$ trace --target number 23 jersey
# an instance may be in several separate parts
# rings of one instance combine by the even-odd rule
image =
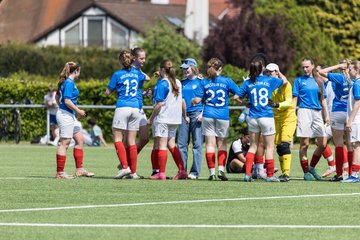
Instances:
[[[195,92],[196,97],[202,98],[204,100],[204,104],[203,117],[210,118],[225,120],[229,120],[229,107],[228,109],[229,101],[229,92],[238,95],[239,93],[239,88],[233,80],[229,78],[223,76],[219,76],[214,79],[202,79],[199,89]]]
[[[283,80],[278,78],[270,77],[263,75],[260,76],[258,76],[254,82],[252,80],[248,79],[244,81],[240,88],[240,93],[239,97],[242,98],[247,94],[251,105],[249,113],[249,116],[253,118],[270,118],[274,117],[273,110],[268,104],[268,99],[271,98],[273,91],[283,85]]]

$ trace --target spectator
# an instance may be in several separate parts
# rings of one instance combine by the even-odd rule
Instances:
[[[91,129],[89,134],[86,130],[86,134],[85,132],[84,137],[85,144],[86,144],[89,146],[100,146],[102,143],[106,148],[107,146],[107,144],[103,136],[102,130],[101,129],[96,123],[96,122],[95,118],[91,118],[87,122]]]
[[[56,146],[58,145],[59,137],[59,131],[58,124],[56,118],[56,114],[58,109],[58,105],[56,99],[56,91],[51,83],[48,88],[48,92],[47,93],[44,97],[44,102],[45,106],[49,112],[50,116],[50,131],[51,135],[49,139],[48,140],[48,144],[50,144]]]

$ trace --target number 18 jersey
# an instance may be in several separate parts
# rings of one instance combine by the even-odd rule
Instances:
[[[200,86],[196,91],[195,96],[204,99],[204,104],[203,117],[210,118],[225,120],[229,120],[229,107],[228,109],[229,101],[229,92],[238,95],[239,93],[239,88],[233,80],[229,78],[222,76],[218,76],[217,78],[209,80],[210,79],[202,79]]]
[[[273,110],[268,104],[268,99],[271,99],[273,91],[283,85],[283,80],[277,78],[265,76],[266,75],[262,75],[257,77],[255,81],[248,79],[244,81],[240,88],[240,93],[239,97],[242,98],[247,94],[251,105],[249,113],[249,116],[253,118],[270,118],[274,117]]]

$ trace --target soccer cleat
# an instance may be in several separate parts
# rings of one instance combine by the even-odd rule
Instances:
[[[254,181],[251,176],[245,175],[243,181],[246,182],[253,182]]]
[[[198,179],[198,176],[195,175],[191,173],[188,175],[188,179],[194,180]]]
[[[157,173],[149,177],[149,179],[154,180],[166,180],[167,178],[165,174],[166,173],[159,173],[161,172]]]
[[[343,177],[341,176],[337,176],[335,175],[334,177],[329,180],[333,182],[338,182],[343,180]]]
[[[83,168],[79,168],[81,169],[76,169],[75,172],[75,177],[91,177],[95,176],[95,174],[91,172],[89,172],[85,169]]]
[[[290,181],[290,177],[286,174],[283,174],[278,177],[278,178],[280,181],[281,182],[286,182]]]
[[[252,178],[255,179],[265,179],[267,176],[266,169],[258,169],[256,167],[252,173]]]
[[[333,173],[337,170],[336,169],[335,166],[329,166],[323,174],[322,177],[328,177]]]
[[[216,180],[216,176],[214,175],[210,175],[208,179],[210,181]]]
[[[223,171],[219,171],[218,174],[218,178],[222,181],[228,181],[228,179]]]
[[[321,180],[321,176],[316,172],[315,168],[314,168],[310,166],[309,168],[309,172],[312,176],[313,174],[313,176],[317,181]]]
[[[70,175],[69,175],[65,172],[58,172],[55,177],[57,179],[74,179],[74,176]]]
[[[176,180],[187,179],[188,177],[188,176],[185,170],[179,170],[177,174],[172,178],[172,180]]]
[[[279,178],[276,176],[271,176],[273,177],[269,177],[265,178],[265,181],[268,182],[280,182]]]
[[[354,176],[352,175],[346,179],[341,181],[341,183],[354,183],[359,182],[359,177],[358,176]]]
[[[128,168],[119,170],[117,174],[114,178],[117,179],[121,179],[125,177],[126,176],[130,175],[131,171],[130,172],[129,166]]]
[[[128,175],[123,178],[126,179],[144,179],[144,177],[140,175],[136,174],[138,173],[134,173],[129,175]]]
[[[314,177],[312,176],[313,175],[308,172],[306,173],[304,173],[304,180],[307,181],[313,181],[314,179]]]

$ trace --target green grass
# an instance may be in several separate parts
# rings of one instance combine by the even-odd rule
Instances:
[[[202,170],[202,178],[195,181],[189,180],[183,181],[119,180],[111,179],[116,173],[117,157],[113,148],[86,148],[84,166],[97,174],[94,179],[54,180],[56,147],[23,145],[1,145],[0,148],[0,239],[108,239],[322,239],[357,239],[360,229],[273,228],[257,227],[229,228],[219,227],[215,228],[173,227],[96,227],[65,227],[3,226],[1,223],[86,224],[122,224],[197,225],[319,225],[324,226],[343,225],[360,226],[357,220],[360,209],[360,195],[349,195],[268,199],[262,197],[332,194],[360,193],[359,184],[350,184],[332,183],[328,181],[306,182],[301,180],[302,174],[297,155],[297,145],[293,151],[292,177],[297,178],[287,183],[267,183],[260,181],[249,183],[242,182],[243,175],[228,175],[230,182],[207,182],[208,173],[205,161]],[[198,200],[227,199],[233,198],[259,198],[257,199],[228,200],[209,202],[195,202],[146,205],[105,207],[104,205]],[[13,209],[44,208],[85,205],[102,205],[103,207],[67,209],[47,211],[9,212],[1,212],[1,210]],[[146,148],[139,157],[138,173],[147,177],[150,173],[150,148]],[[67,173],[73,173],[74,165],[71,149],[68,153],[66,168]],[[172,176],[176,173],[174,161],[169,157],[166,175]],[[326,168],[326,162],[322,159],[317,168],[320,175]]]

